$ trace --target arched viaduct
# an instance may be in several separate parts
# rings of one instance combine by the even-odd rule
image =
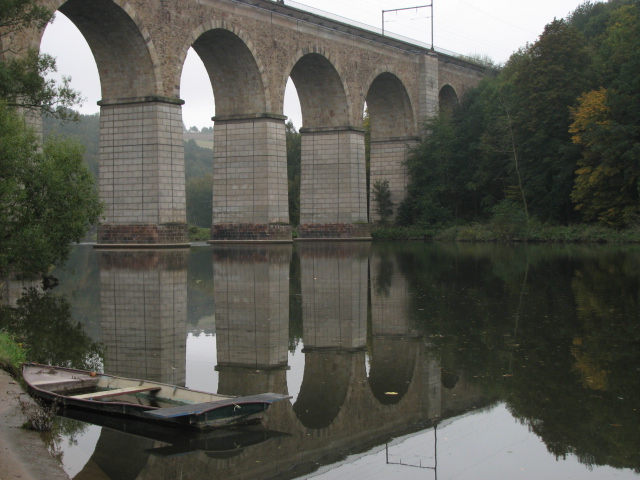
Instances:
[[[366,238],[370,235],[366,188],[363,112],[366,103],[371,121],[371,185],[377,179],[389,179],[394,203],[403,198],[406,180],[402,163],[407,145],[417,141],[422,120],[436,113],[440,99],[460,95],[484,75],[483,67],[268,0],[42,0],[53,11],[61,11],[78,27],[92,50],[101,79],[100,124],[100,193],[107,210],[98,231],[98,244],[109,245],[187,244],[180,80],[183,64],[190,46],[199,55],[209,75],[216,102],[214,137],[214,185],[212,241],[292,241],[288,210],[287,167],[283,105],[286,82],[290,76],[299,95],[303,119],[300,239]],[[38,46],[42,32],[32,32],[29,43]]]

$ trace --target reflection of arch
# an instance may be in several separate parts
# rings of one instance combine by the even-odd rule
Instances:
[[[411,383],[417,360],[419,343],[400,337],[382,337],[373,335],[373,352],[369,377],[369,383],[373,394],[380,403],[386,405],[397,404],[407,392]]]
[[[212,21],[196,29],[191,38],[192,46],[201,59],[209,75],[214,93],[216,104],[216,116],[262,113],[270,110],[265,93],[266,80],[263,74],[264,68],[259,64],[253,45],[242,32],[225,22]],[[182,65],[188,50],[187,45],[182,54]]]
[[[415,133],[415,117],[409,96],[402,82],[395,74],[385,71],[376,76],[370,86],[366,99],[371,125],[371,139],[375,140],[409,136]]]
[[[344,404],[348,394],[352,369],[352,356],[347,352],[342,352],[334,350],[314,350],[305,352],[305,360],[304,377],[296,403],[293,405],[293,409],[301,423],[308,428],[319,429],[328,427],[336,417]]]
[[[348,126],[350,122],[350,107],[346,87],[340,75],[333,62],[314,48],[313,51],[305,52],[295,64],[290,73],[291,78],[299,95],[304,128]]]
[[[54,9],[56,8],[71,20],[83,35],[90,47],[96,62],[101,81],[103,100],[111,100],[119,98],[135,98],[159,94],[162,89],[161,77],[159,73],[160,63],[149,34],[143,26],[133,8],[122,0],[95,0],[88,2],[81,0],[69,0],[65,2],[57,0],[50,4]]]
[[[440,112],[447,114],[451,114],[456,106],[459,104],[458,96],[454,88],[451,85],[447,84],[440,89],[439,96],[439,102]]]

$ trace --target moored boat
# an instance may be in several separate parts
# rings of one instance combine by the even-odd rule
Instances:
[[[133,379],[75,369],[30,363],[25,363],[23,367],[23,376],[30,393],[34,396],[67,407],[71,407],[118,415],[133,417],[168,425],[201,429],[205,429],[257,422],[273,402],[291,398],[286,395],[271,393],[242,397],[226,396],[193,390],[183,387],[145,380]]]

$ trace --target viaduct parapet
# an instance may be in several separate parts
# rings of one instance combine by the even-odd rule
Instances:
[[[42,0],[53,11],[60,11],[77,26],[91,48],[99,71],[102,93],[100,104],[100,193],[107,212],[98,232],[99,245],[183,245],[187,244],[181,87],[181,73],[188,50],[192,47],[204,63],[215,96],[213,216],[211,242],[250,241],[291,242],[291,228],[289,224],[284,104],[286,82],[290,76],[299,95],[302,114],[302,162],[299,239],[369,239],[371,217],[367,203],[363,114],[366,103],[371,123],[371,186],[378,179],[388,179],[395,204],[405,196],[406,177],[402,163],[407,147],[418,140],[422,120],[437,113],[440,103],[454,101],[486,73],[483,68],[456,58],[268,0]],[[32,32],[28,42],[38,47],[42,32]]]

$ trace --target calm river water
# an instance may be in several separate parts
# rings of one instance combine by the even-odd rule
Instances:
[[[292,478],[357,479],[637,479],[640,461],[640,247],[403,243],[377,244],[344,242],[274,246],[194,246],[189,250],[108,251],[78,246],[66,270],[55,272],[61,283],[46,296],[33,293],[20,304],[29,314],[22,327],[32,354],[42,361],[100,369],[112,374],[156,380],[224,394],[247,395],[268,391],[291,394],[292,400],[272,405],[261,427],[227,430],[203,438],[153,431],[151,426],[94,418],[59,418],[54,433],[44,439],[67,473],[74,479],[288,479]]]

